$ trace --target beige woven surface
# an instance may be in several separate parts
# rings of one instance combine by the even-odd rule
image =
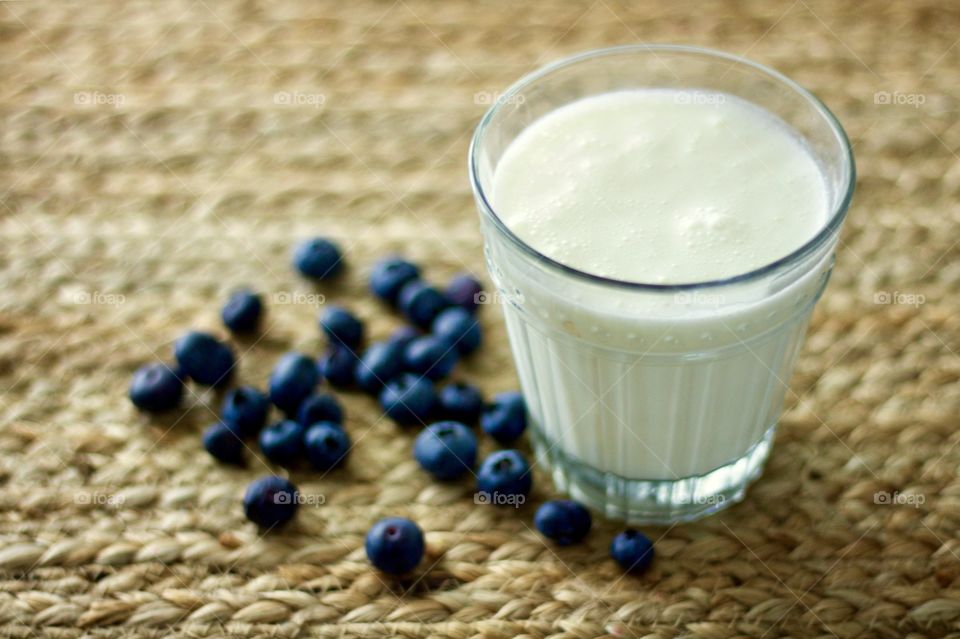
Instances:
[[[960,432],[960,301],[959,126],[960,7],[948,1],[873,2],[526,2],[100,1],[0,5],[0,483],[0,625],[8,635],[193,636],[432,636],[843,637],[960,636]],[[832,282],[816,313],[767,470],[743,504],[698,524],[649,529],[660,555],[649,575],[623,578],[606,555],[617,525],[599,521],[587,544],[559,550],[530,530],[533,507],[503,510],[473,505],[470,486],[432,484],[409,455],[412,436],[384,419],[366,396],[343,395],[356,445],[346,469],[327,475],[293,472],[304,493],[325,496],[325,506],[304,508],[294,526],[260,539],[238,504],[246,483],[267,469],[234,470],[212,463],[198,443],[217,398],[200,393],[183,415],[153,422],[134,412],[124,395],[130,374],[141,363],[169,354],[171,340],[188,327],[218,328],[218,306],[228,289],[245,283],[275,295],[264,339],[239,344],[241,380],[262,385],[276,355],[291,348],[320,352],[311,293],[348,303],[369,319],[374,336],[384,336],[397,322],[362,295],[368,264],[388,250],[402,250],[439,281],[466,267],[483,273],[480,238],[464,167],[469,134],[491,95],[536,66],[574,51],[636,41],[696,43],[745,54],[778,68],[817,92],[840,117],[854,142],[861,179]],[[365,561],[361,539],[371,521],[388,514],[412,516],[427,530],[428,557],[419,579],[399,584],[376,576]],[[287,264],[292,241],[314,233],[330,234],[346,247],[350,270],[339,284],[317,291],[293,276]],[[516,385],[498,309],[481,311],[489,346],[458,374],[493,393]],[[538,470],[535,503],[551,495],[548,478]],[[907,503],[876,504],[877,491],[899,492]]]

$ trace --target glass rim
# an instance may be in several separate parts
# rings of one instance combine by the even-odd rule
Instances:
[[[634,291],[671,292],[717,287],[748,282],[764,277],[801,260],[820,247],[837,231],[845,218],[852,199],[856,178],[856,169],[851,145],[844,129],[834,114],[812,93],[780,72],[741,56],[703,47],[667,44],[649,45],[640,44],[619,46],[592,50],[566,57],[537,69],[521,77],[496,99],[481,119],[473,134],[468,152],[468,173],[474,195],[486,217],[492,221],[497,229],[526,254],[560,271],[591,282]],[[826,223],[812,238],[790,253],[754,269],[726,278],[669,284],[659,284],[624,280],[598,275],[569,266],[542,253],[517,236],[502,220],[495,211],[480,182],[479,171],[479,153],[483,138],[491,121],[503,105],[510,103],[512,97],[541,79],[561,69],[599,57],[635,53],[659,53],[693,54],[730,62],[731,66],[744,65],[779,82],[807,101],[826,122],[845,153],[846,183],[842,185],[843,194]]]

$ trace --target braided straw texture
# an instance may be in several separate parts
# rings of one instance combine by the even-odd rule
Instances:
[[[931,0],[883,4],[825,1],[676,2],[608,0],[521,2],[167,0],[71,0],[0,5],[0,292],[0,622],[5,636],[165,636],[648,637],[960,637],[960,431],[960,289],[960,173],[957,101],[960,83],[960,6]],[[843,121],[854,143],[861,178],[832,281],[815,315],[766,472],[739,506],[695,524],[645,529],[657,541],[658,559],[647,575],[623,577],[606,554],[616,523],[598,521],[586,544],[559,549],[532,531],[532,511],[553,492],[541,468],[532,501],[519,510],[476,506],[469,483],[441,485],[428,480],[411,459],[412,432],[396,428],[365,396],[342,394],[355,446],[346,468],[326,475],[294,470],[291,478],[323,505],[305,504],[293,526],[263,537],[243,517],[239,501],[249,480],[270,471],[257,457],[245,471],[215,464],[201,448],[198,433],[214,418],[218,397],[194,387],[183,412],[153,420],[134,411],[124,395],[131,373],[143,362],[169,357],[171,341],[191,326],[220,332],[218,309],[228,290],[246,283],[268,294],[269,318],[262,338],[236,342],[241,380],[262,386],[277,355],[289,349],[321,352],[315,317],[320,295],[358,310],[378,339],[399,323],[365,293],[365,275],[374,258],[398,250],[420,262],[435,282],[465,268],[485,274],[477,220],[464,169],[469,135],[493,94],[538,65],[576,51],[637,41],[684,42],[739,52],[778,68],[818,93]],[[415,578],[395,582],[370,570],[361,544],[368,525],[385,514],[414,517],[426,530],[427,558]],[[287,266],[291,242],[319,232],[337,239],[350,267],[337,284],[312,289]],[[498,307],[480,310],[488,347],[456,372],[491,393],[516,387]]]

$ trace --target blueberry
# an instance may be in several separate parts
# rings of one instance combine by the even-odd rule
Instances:
[[[469,312],[473,313],[481,300],[481,295],[483,291],[482,284],[472,276],[466,273],[462,273],[454,277],[448,284],[444,291],[445,297],[453,304]]]
[[[259,325],[263,309],[262,300],[258,295],[247,289],[242,289],[233,293],[221,310],[221,316],[224,323],[230,330],[236,333],[247,333],[256,330]]]
[[[436,394],[430,381],[416,375],[407,373],[401,375],[385,385],[379,396],[379,401],[386,415],[401,424],[412,424],[425,422],[433,409],[436,401]]]
[[[276,476],[264,476],[253,481],[248,487],[243,499],[243,505],[245,514],[248,519],[263,529],[269,529],[283,524],[293,518],[296,513],[299,501],[297,488],[289,480]]]
[[[406,325],[399,328],[392,333],[388,339],[389,342],[396,343],[405,348],[409,343],[423,334],[417,327]]]
[[[569,545],[581,541],[587,534],[591,528],[592,520],[590,513],[583,505],[571,500],[552,500],[541,505],[534,516],[534,523],[536,527],[542,534],[560,545]]]
[[[297,420],[301,425],[308,427],[318,422],[331,422],[342,425],[343,419],[343,411],[335,396],[321,393],[312,395],[302,402],[297,413]]]
[[[318,422],[308,428],[304,437],[304,445],[307,457],[312,467],[317,470],[324,471],[331,469],[341,464],[346,457],[350,449],[351,443],[348,435],[338,424],[331,422]]]
[[[415,264],[398,257],[388,257],[376,263],[371,272],[369,283],[371,291],[378,297],[391,304],[395,303],[400,290],[406,283],[419,277],[421,271]]]
[[[509,498],[523,498],[529,493],[532,487],[532,476],[530,466],[520,451],[516,450],[500,450],[491,454],[483,461],[477,474],[477,488],[479,492],[484,493],[489,501],[498,505],[508,503],[523,503]]]
[[[355,381],[360,388],[368,392],[374,393],[379,392],[384,385],[403,371],[403,347],[398,343],[387,341],[372,344],[358,361],[355,370]]]
[[[456,349],[447,341],[428,334],[411,341],[404,350],[404,366],[406,370],[422,375],[432,380],[436,380],[448,376],[456,364],[458,358]]]
[[[282,356],[272,371],[269,381],[269,395],[272,402],[282,410],[289,414],[295,414],[302,402],[309,396],[320,381],[320,376],[316,363],[310,358],[295,351]]]
[[[417,566],[423,558],[425,547],[423,533],[417,524],[406,518],[391,517],[379,520],[368,531],[365,541],[365,549],[369,560],[375,567],[384,572],[396,575],[407,573]]]
[[[470,471],[476,462],[477,450],[477,441],[473,432],[464,424],[454,421],[442,421],[432,424],[419,433],[414,444],[414,457],[421,467],[439,480],[454,480]]]
[[[226,395],[222,404],[221,415],[223,420],[235,428],[237,432],[243,436],[249,436],[257,434],[265,423],[269,412],[269,401],[265,394],[250,386],[241,386],[229,391]]]
[[[334,387],[343,388],[351,386],[354,382],[354,374],[358,359],[356,354],[350,348],[333,346],[319,359],[318,366],[324,376]]]
[[[432,325],[431,330],[434,335],[447,341],[456,348],[461,355],[466,355],[475,351],[480,345],[482,337],[480,325],[476,318],[464,309],[456,307],[443,310],[435,319]]]
[[[224,384],[229,381],[234,365],[234,358],[231,349],[225,344],[220,342],[212,336],[205,333],[192,331],[179,338],[174,345],[174,353],[182,374],[192,379],[199,384],[208,386]]]
[[[398,296],[398,305],[402,313],[410,322],[423,329],[428,329],[439,312],[448,306],[448,302],[441,293],[421,280],[412,280],[403,286]]]
[[[232,427],[222,422],[218,422],[209,426],[202,435],[203,447],[215,458],[224,463],[242,466],[245,462],[243,453],[245,446],[239,433],[235,432]]]
[[[633,572],[638,574],[646,571],[654,559],[654,548],[650,539],[642,533],[633,529],[628,529],[616,536],[611,543],[610,550],[611,557],[626,571]]]
[[[150,412],[160,412],[175,408],[180,403],[184,390],[183,382],[177,374],[166,365],[161,363],[143,365],[133,375],[129,389],[129,396],[132,403],[139,409]]]
[[[318,321],[321,328],[328,338],[331,345],[336,346],[344,346],[355,350],[363,340],[364,328],[362,322],[346,309],[338,306],[328,306]]]
[[[301,274],[309,278],[320,280],[333,276],[341,270],[342,266],[341,254],[339,248],[331,241],[324,238],[314,238],[297,245],[293,255],[293,265]]]
[[[304,426],[294,420],[282,420],[263,429],[260,434],[259,441],[261,450],[270,461],[279,465],[288,466],[295,464],[303,454],[303,444]]]
[[[496,395],[493,401],[483,412],[480,419],[481,426],[484,431],[500,443],[507,443],[511,442],[520,436],[526,428],[527,422],[526,408],[522,395],[517,392],[507,392]]]
[[[462,382],[454,382],[441,388],[438,394],[439,413],[445,418],[469,424],[475,424],[479,418],[483,407],[482,395],[478,388],[470,384]]]

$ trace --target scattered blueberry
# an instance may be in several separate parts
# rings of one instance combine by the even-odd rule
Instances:
[[[392,517],[379,520],[371,527],[366,536],[365,549],[369,560],[376,568],[390,574],[399,575],[409,572],[419,564],[424,554],[425,546],[423,534],[417,523],[405,518]]]
[[[229,381],[234,365],[233,353],[229,347],[212,336],[201,332],[191,331],[177,340],[174,345],[174,353],[182,374],[192,379],[199,384],[208,386],[223,384]]]
[[[517,392],[505,392],[495,396],[493,401],[483,412],[480,419],[481,426],[484,431],[500,443],[507,443],[511,442],[520,436],[526,428],[527,420],[525,404],[522,395]]]
[[[244,465],[244,458],[243,453],[245,446],[239,434],[235,432],[230,426],[222,422],[218,422],[209,426],[202,435],[203,446],[213,457],[222,462],[235,465]]]
[[[404,350],[403,357],[404,366],[406,370],[422,375],[432,380],[436,380],[445,377],[450,374],[457,362],[458,358],[456,349],[446,340],[430,335],[426,335],[410,342]]]
[[[221,416],[223,420],[234,427],[238,433],[245,437],[257,434],[265,424],[269,410],[269,401],[265,394],[250,386],[241,386],[229,391],[224,398],[221,410]]]
[[[329,394],[320,393],[310,396],[302,402],[297,413],[297,420],[301,425],[308,427],[318,422],[331,422],[342,425],[343,419],[343,410],[336,398]]]
[[[314,238],[297,245],[293,255],[293,265],[301,274],[309,278],[320,280],[333,276],[341,270],[342,264],[340,251],[336,244],[324,238]]]
[[[479,418],[483,407],[482,394],[478,388],[465,382],[454,382],[441,388],[438,393],[439,412],[444,418],[469,424],[475,424]]]
[[[583,505],[571,500],[552,500],[541,505],[534,516],[534,523],[537,529],[545,536],[561,545],[569,545],[581,541],[587,534],[591,528],[592,520],[590,513]]]
[[[230,330],[236,333],[246,333],[254,331],[258,328],[263,309],[262,301],[259,295],[247,289],[241,289],[232,294],[222,309],[221,316],[224,323]]]
[[[320,381],[320,377],[316,363],[310,358],[295,351],[282,356],[272,371],[269,381],[269,395],[272,402],[282,410],[289,414],[295,414],[303,400],[309,396]]]
[[[276,476],[264,476],[253,481],[248,487],[243,499],[243,505],[245,514],[248,519],[263,529],[269,529],[285,523],[295,516],[298,505],[298,490],[289,480]]]
[[[333,346],[319,359],[318,366],[324,376],[334,387],[343,388],[351,386],[354,382],[354,374],[358,359],[356,354],[350,348]]]
[[[510,503],[509,497],[525,497],[530,491],[532,487],[532,473],[528,463],[520,451],[516,450],[500,450],[491,454],[483,461],[477,474],[477,487],[479,492],[484,493],[492,499],[492,503],[499,504]]]
[[[304,428],[300,423],[292,420],[282,420],[264,428],[261,432],[259,439],[260,447],[265,456],[272,462],[280,465],[287,466],[293,465],[302,456]]]
[[[372,344],[358,361],[355,370],[355,381],[360,388],[368,392],[376,393],[388,382],[403,371],[403,346],[395,342],[387,341]]]
[[[469,274],[464,273],[456,276],[450,281],[444,291],[444,294],[451,303],[462,308],[467,311],[473,313],[481,300],[481,294],[483,291],[482,284]]]
[[[425,422],[428,418],[435,405],[436,395],[433,386],[429,380],[407,372],[387,383],[379,396],[380,403],[387,416],[399,423],[405,425]]]
[[[142,366],[133,375],[129,389],[129,396],[132,403],[139,409],[150,412],[160,412],[174,408],[180,403],[184,389],[183,383],[179,376],[166,365],[161,363],[154,363]]]
[[[331,422],[318,422],[308,428],[304,437],[304,445],[307,457],[312,467],[317,470],[323,471],[331,469],[343,462],[349,451],[351,443],[348,435],[338,424]]]
[[[441,421],[430,425],[419,433],[414,444],[414,457],[422,468],[440,480],[450,480],[455,479],[470,471],[476,462],[477,450],[477,440],[473,432],[464,424],[454,421]]]
[[[481,330],[478,320],[467,311],[459,307],[453,307],[444,310],[434,319],[431,330],[434,335],[447,341],[456,348],[461,355],[466,355],[475,351],[480,345],[482,337]]]
[[[421,280],[412,280],[403,286],[398,296],[398,305],[402,313],[410,322],[423,329],[428,329],[436,316],[449,304],[440,292]]]
[[[338,306],[328,306],[320,318],[319,322],[321,329],[327,336],[332,346],[344,346],[355,350],[362,342],[364,331],[363,324],[359,319],[347,310]]]
[[[393,332],[388,339],[389,342],[400,344],[404,349],[409,343],[424,334],[417,328],[409,325],[404,325]]]
[[[611,556],[624,570],[638,574],[647,570],[654,559],[654,548],[650,539],[642,533],[633,529],[628,529],[616,536],[611,543],[610,552]]]
[[[420,271],[416,265],[399,257],[388,257],[376,263],[372,270],[369,283],[371,291],[378,297],[391,304],[395,303],[400,290],[404,284],[419,277]]]

